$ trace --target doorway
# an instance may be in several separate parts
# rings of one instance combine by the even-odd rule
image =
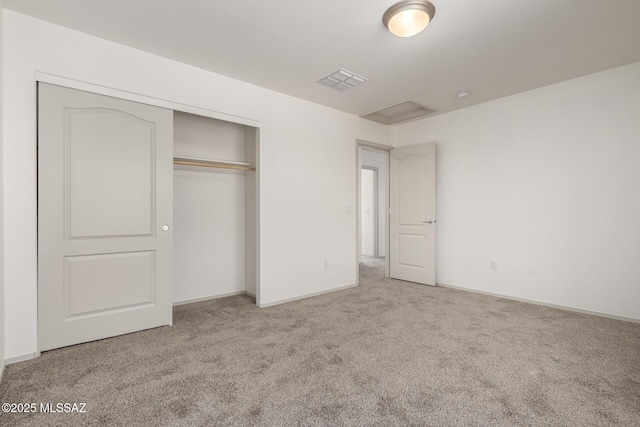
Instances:
[[[356,139],[357,214],[356,241],[356,284],[362,284],[361,277],[370,283],[385,278],[393,278],[428,285],[436,285],[435,265],[436,209],[436,146],[435,142],[407,146],[396,148]],[[365,208],[369,184],[375,187],[374,192],[378,197],[376,205],[378,214],[375,228],[377,235],[371,244],[366,235],[371,225]],[[377,171],[377,180],[368,175],[367,169]],[[373,211],[371,219],[376,217]],[[375,245],[372,251],[370,244]]]
[[[358,245],[357,259],[358,263],[358,278],[364,278],[368,281],[382,279],[388,275],[387,259],[388,235],[388,184],[389,158],[387,149],[374,147],[360,143],[358,147]]]

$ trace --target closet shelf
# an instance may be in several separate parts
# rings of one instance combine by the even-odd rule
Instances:
[[[193,166],[215,168],[230,169],[248,171],[255,171],[256,169],[255,165],[249,163],[220,160],[199,158],[195,157],[177,156],[173,158],[173,164],[176,165]]]

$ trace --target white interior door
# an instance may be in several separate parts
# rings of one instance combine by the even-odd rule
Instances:
[[[172,150],[172,111],[156,107],[47,84],[40,83],[38,105],[38,338],[41,351],[169,324],[172,320],[171,292]]]
[[[361,168],[361,249],[362,255],[373,257],[377,256],[376,245],[376,226],[376,194],[377,190],[376,185],[376,170]]]
[[[390,277],[428,285],[435,285],[435,252],[436,226],[435,222],[436,204],[436,143],[426,143],[391,150],[390,167]]]

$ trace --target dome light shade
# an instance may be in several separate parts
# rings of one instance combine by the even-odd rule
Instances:
[[[425,29],[433,18],[435,14],[435,7],[431,2],[424,0],[403,0],[390,7],[383,15],[383,22],[390,32],[399,37],[411,37],[416,35]]]

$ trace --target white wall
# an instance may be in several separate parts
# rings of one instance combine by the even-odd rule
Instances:
[[[384,126],[344,113],[271,91],[25,16],[5,10],[5,102],[12,107],[5,109],[5,156],[12,161],[5,163],[5,185],[6,303],[6,355],[13,358],[27,357],[36,350],[36,166],[35,162],[36,120],[35,72],[41,72],[260,121],[260,199],[261,303],[266,304],[355,284],[355,264],[355,156],[354,143],[357,138],[387,144],[391,141],[391,131]],[[324,269],[323,259],[328,259],[329,267]],[[347,205],[352,207],[352,213],[345,213]]]
[[[385,213],[387,192],[388,170],[388,164],[387,153],[379,151],[373,151],[369,149],[360,147],[360,161],[362,166],[374,167],[378,169],[378,251],[378,257],[386,257],[386,218]]]
[[[377,172],[370,169],[362,168],[360,182],[360,217],[361,239],[361,255],[373,257],[377,256],[376,251],[377,242],[376,235],[376,229],[375,218],[377,218],[376,189]]]
[[[0,378],[1,380],[5,364],[5,299],[4,276],[4,197],[3,138],[4,129],[3,124],[3,105],[4,101],[3,84],[4,79],[3,62],[3,34],[4,30],[3,15],[4,11],[3,6],[3,0],[0,0]]]
[[[174,156],[183,156],[200,157],[208,159],[245,162],[245,125],[230,122],[181,112],[174,112]]]
[[[188,169],[177,166],[174,169],[174,187],[173,302],[185,302],[210,297],[227,295],[245,291],[245,177],[242,172],[199,168]]]
[[[640,319],[640,189],[640,62],[627,66],[591,75],[396,127],[396,140],[399,146],[436,140],[438,148],[438,215],[437,282],[445,284],[636,319]],[[537,274],[528,274],[528,263],[537,264]],[[490,259],[497,261],[497,270],[489,271]]]

